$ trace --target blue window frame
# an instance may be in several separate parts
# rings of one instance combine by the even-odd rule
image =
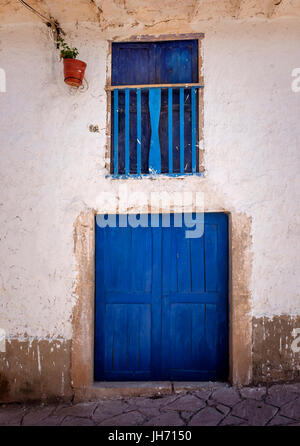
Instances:
[[[198,119],[199,89],[203,87],[198,82],[198,40],[186,40],[182,41],[171,41],[140,43],[112,43],[112,79],[111,94],[112,112],[111,155],[111,174],[116,177],[128,177],[155,174],[179,175],[198,174],[199,170],[198,141],[199,137],[198,126]]]

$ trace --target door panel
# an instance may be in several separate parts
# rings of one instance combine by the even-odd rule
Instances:
[[[193,239],[185,237],[186,227],[174,227],[174,214],[170,220],[170,227],[163,227],[161,215],[159,228],[150,228],[150,216],[147,216],[149,227],[125,228],[118,227],[119,216],[115,228],[100,228],[96,223],[96,291],[95,380],[159,380],[163,379],[188,380],[226,379],[228,372],[228,318],[227,313],[228,237],[227,216],[223,214],[205,214],[204,223],[204,233],[201,237]]]
[[[134,374],[138,374],[140,379],[150,379],[151,349],[151,318],[150,305],[140,304],[109,304],[106,306],[105,327],[105,361],[104,366],[106,379],[132,379]]]
[[[145,43],[135,42],[130,43],[128,42],[112,43],[112,85],[131,85],[181,83],[189,83],[198,82],[198,41],[194,39],[192,40],[182,40],[149,42]]]

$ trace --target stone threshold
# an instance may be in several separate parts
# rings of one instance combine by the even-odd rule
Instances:
[[[198,381],[188,382],[162,381],[150,381],[146,382],[142,381],[131,382],[95,382],[90,386],[79,388],[74,388],[74,402],[86,401],[90,401],[98,399],[113,398],[136,397],[140,396],[157,397],[165,395],[187,391],[193,391],[198,390],[202,387],[215,389],[221,387],[226,387],[230,384],[222,382],[196,382]]]

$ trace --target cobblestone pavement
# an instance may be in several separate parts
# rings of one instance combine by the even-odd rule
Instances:
[[[300,426],[300,384],[293,384],[273,385],[269,387],[246,387],[239,389],[226,385],[208,383],[195,390],[175,393],[163,396],[145,397],[137,397],[117,399],[104,399],[91,402],[50,404],[12,404],[0,405],[0,425],[45,426],[159,426],[194,426],[267,425],[283,425]]]

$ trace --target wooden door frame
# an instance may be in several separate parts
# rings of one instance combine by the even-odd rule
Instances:
[[[252,331],[251,298],[249,287],[252,257],[251,252],[251,219],[244,214],[228,213],[229,219],[229,343],[229,382],[235,385],[245,385],[252,382]],[[74,252],[77,268],[77,281],[74,293],[77,300],[74,308],[72,321],[73,329],[71,360],[71,372],[72,386],[75,392],[80,391],[82,395],[95,385],[94,380],[94,307],[95,296],[94,292],[95,274],[95,264],[94,260],[95,248],[95,216],[97,212],[91,209],[80,214],[74,224]],[[205,212],[224,212],[224,210],[206,209]]]
[[[107,110],[106,117],[107,115],[106,128],[106,143],[105,166],[108,173],[110,176],[111,152],[111,90],[112,84],[111,85],[112,54],[112,43],[123,42],[141,42],[139,43],[150,42],[178,40],[198,40],[198,83],[204,85],[202,50],[202,41],[204,37],[204,33],[192,33],[190,34],[173,34],[154,36],[148,35],[134,36],[116,40],[109,40],[108,43],[109,46],[106,69],[106,82],[107,104]],[[198,143],[199,141],[198,154],[199,172],[204,172],[205,169],[204,164],[204,151],[201,147],[201,143],[203,142],[204,112],[204,89],[200,88],[198,94]]]

